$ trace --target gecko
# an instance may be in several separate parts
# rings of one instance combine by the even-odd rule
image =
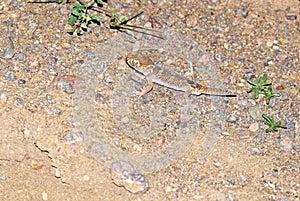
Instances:
[[[169,69],[160,62],[153,61],[155,60],[142,52],[144,51],[137,51],[128,55],[125,60],[128,65],[137,72],[144,76],[148,83],[139,94],[139,96],[143,96],[145,94],[149,92],[153,89],[153,83],[157,84],[164,87],[178,91],[184,92],[186,96],[194,95],[198,96],[203,95],[210,95],[231,97],[235,97],[236,95],[225,91],[222,89],[214,88],[206,86],[203,84],[198,83],[193,80],[178,73],[174,71]],[[155,50],[150,50],[150,52],[155,52]]]

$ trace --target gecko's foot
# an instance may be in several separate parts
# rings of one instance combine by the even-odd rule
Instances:
[[[148,85],[144,87],[142,91],[139,93],[139,97],[140,97],[146,94],[152,90],[153,89],[153,85],[154,84],[150,83]]]

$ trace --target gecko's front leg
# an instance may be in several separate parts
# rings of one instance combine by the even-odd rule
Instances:
[[[151,76],[145,76],[147,80],[147,84],[142,90],[139,94],[139,98],[140,97],[146,94],[152,90],[153,88],[153,82]]]

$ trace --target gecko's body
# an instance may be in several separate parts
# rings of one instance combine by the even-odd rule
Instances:
[[[230,93],[224,92],[224,90],[213,88],[208,87],[195,82],[191,79],[181,75],[178,73],[169,69],[160,62],[152,61],[154,59],[143,53],[146,51],[138,51],[134,52],[126,57],[126,63],[132,68],[136,71],[141,74],[146,78],[148,82],[148,86],[142,91],[140,95],[142,95],[148,92],[152,89],[152,82],[162,86],[178,91],[184,92],[188,95],[194,95],[198,96],[204,94],[210,95],[225,96],[236,96]]]

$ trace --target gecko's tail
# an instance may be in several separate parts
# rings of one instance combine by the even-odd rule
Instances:
[[[211,87],[207,87],[206,90],[204,90],[202,94],[204,95],[213,96],[217,96],[232,97],[236,97],[237,95],[231,92],[226,89],[217,88]]]
[[[237,95],[233,93],[232,93],[226,89],[220,88],[210,87],[204,86],[200,84],[196,83],[195,83],[192,85],[195,90],[193,94],[196,95],[200,95],[217,96],[232,97],[236,97]]]

